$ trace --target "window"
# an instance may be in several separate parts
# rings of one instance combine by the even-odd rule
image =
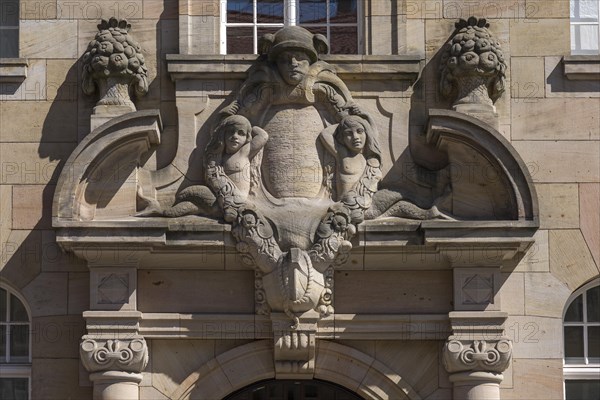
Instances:
[[[571,297],[563,317],[564,341],[564,354],[565,400],[595,399],[600,398],[600,280],[596,280],[585,285],[574,293]]]
[[[589,54],[600,54],[599,44],[600,30],[599,16],[600,8],[600,0],[571,0],[570,5],[571,31],[571,46],[572,54],[578,54],[582,55]]]
[[[17,58],[19,54],[19,0],[0,0],[0,58]]]
[[[30,343],[30,322],[29,313],[20,297],[6,286],[0,286],[0,398],[4,400],[25,400],[29,398],[29,385],[31,366]]]
[[[359,0],[221,0],[221,39],[220,50],[221,54],[256,54],[258,38],[267,33],[273,33],[284,26],[299,25],[314,33],[321,33],[329,39],[330,45],[330,54],[358,54],[361,43],[361,33],[359,27]]]

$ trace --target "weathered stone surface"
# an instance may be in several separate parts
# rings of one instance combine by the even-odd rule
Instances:
[[[498,1],[496,0],[484,0],[471,2],[467,1],[463,1],[443,0],[443,17],[446,19],[468,18],[472,16],[489,19],[513,19],[524,17],[525,0]]]
[[[36,317],[32,318],[31,327],[32,356],[36,358],[78,358],[80,337],[85,334],[85,322],[81,315],[82,314],[70,316],[58,316]]]
[[[544,18],[569,18],[569,6],[570,0],[526,0],[526,17],[531,19]]]
[[[41,231],[17,230],[12,230],[8,235],[6,242],[2,243],[0,263],[1,268],[0,273],[3,279],[5,279],[17,288],[21,289],[34,279],[39,273],[41,269],[42,252],[41,245],[42,241],[41,236]]]
[[[70,272],[68,276],[68,291],[69,295],[68,300],[68,314],[80,315],[85,311],[90,310],[90,277],[88,272]]]
[[[75,254],[63,251],[56,241],[56,232],[53,230],[43,230],[41,239],[42,246],[41,253],[41,267],[43,272],[88,272],[87,263],[82,259],[78,258]],[[89,300],[89,290],[88,292],[88,297],[84,304],[88,304]],[[98,250],[90,247],[90,251],[95,252]]]
[[[550,270],[553,275],[568,286],[571,291],[573,291],[592,278],[598,275],[599,270],[592,257],[590,251],[580,230],[554,230],[549,232],[549,240]]]
[[[548,230],[538,230],[534,236],[534,242],[533,244],[519,263],[514,272],[548,272],[550,269],[549,263],[548,240]]]
[[[399,54],[415,54],[421,56],[423,59],[425,56],[425,22],[422,20],[407,19],[406,22],[406,34],[403,40],[407,43],[403,43],[403,47],[399,48]]]
[[[562,358],[563,354],[562,337],[562,318],[552,318],[532,316],[509,316],[505,323],[505,336],[512,340],[513,344],[513,358],[535,359],[550,358]]]
[[[72,101],[33,101],[25,102],[3,101],[0,104],[0,115],[5,116],[11,115],[11,118],[0,118],[0,142],[30,142],[34,143],[65,142],[77,142],[77,103]]]
[[[8,185],[0,185],[0,213],[3,217],[0,221],[0,252],[2,260],[1,265],[4,265],[5,251],[5,245],[7,241],[12,228],[12,186]]]
[[[71,2],[68,0],[57,0],[57,5],[60,11],[58,19],[71,19],[100,21],[102,19],[108,20],[111,17],[115,17],[129,19],[138,19],[143,17],[143,0],[133,0],[125,2],[113,2],[109,0],[98,0],[92,1],[86,0],[75,2]]]
[[[140,399],[151,400],[169,400],[169,398],[162,393],[160,391],[153,387],[145,387],[141,386],[139,390]]]
[[[438,365],[440,361],[438,358],[439,344],[433,341],[415,342],[389,341],[376,341],[375,354],[377,359],[390,368],[407,382],[409,382],[412,387],[421,397],[425,398],[436,390],[438,386]]]
[[[579,206],[578,202],[573,200],[578,198],[578,186],[575,184],[537,184],[536,189],[538,195],[540,214],[540,227],[543,229],[556,229],[579,228]]]
[[[250,271],[222,272],[200,271],[149,270],[138,272],[138,309],[142,311],[163,312],[231,312],[237,313],[254,312],[254,273]],[[169,295],[176,292],[181,295],[175,297]]]
[[[77,20],[40,20],[32,21],[26,20],[20,22],[20,56],[27,58],[46,58],[50,59],[59,58],[77,58]],[[44,41],[39,39],[44,37]]]
[[[443,0],[415,0],[413,1],[406,2],[406,8],[405,12],[408,19],[438,19],[442,18],[443,12]]]
[[[570,28],[569,19],[541,19],[534,22],[524,19],[516,19],[510,20],[510,37],[516,39],[511,42],[511,56],[544,56],[568,54],[570,50]]]
[[[159,18],[163,21],[169,19],[178,19],[179,1],[177,0],[143,0],[143,17],[146,19],[159,19]],[[197,2],[193,0],[192,5],[196,4]]]
[[[562,391],[563,387],[562,368],[562,359],[545,359],[533,360],[514,357],[512,362],[513,366],[513,389],[506,388],[501,390],[501,398],[518,400],[522,399],[541,400],[559,400],[563,399]]]
[[[501,300],[501,310],[513,315],[525,315],[525,302],[524,279],[524,274],[522,273],[514,272],[510,274],[506,273],[501,274],[502,283],[498,293]]]
[[[562,141],[558,142],[544,141],[513,141],[513,145],[527,165],[534,182],[598,182],[600,178],[600,147],[584,141]]]
[[[56,19],[58,14],[57,4],[57,0],[21,0],[19,3],[20,14],[19,19],[22,20],[36,20],[34,21]]]
[[[525,305],[525,315],[543,316],[557,318],[562,318],[565,305],[567,300],[571,293],[571,290],[566,285],[551,274],[545,274],[534,273],[525,275],[525,282],[524,289],[526,294]]]
[[[68,273],[41,273],[23,289],[23,294],[26,298],[30,307],[32,316],[35,317],[39,316],[66,315],[68,302]]]
[[[51,229],[51,204],[54,191],[54,186],[50,185],[18,185],[13,187],[13,209],[12,220],[13,229]]]
[[[2,84],[2,89],[0,92],[0,101],[38,101],[46,99],[46,59],[36,59],[34,60],[29,60],[29,65],[27,68],[27,77],[23,82],[17,83],[8,83]]]
[[[600,212],[600,184],[595,184],[579,184],[579,191],[580,213],[580,228],[586,242],[595,261],[597,266],[600,266]]]
[[[0,166],[0,184],[46,184],[50,182],[54,183],[58,177],[58,167],[61,160],[65,160],[76,145],[75,143],[56,143],[48,144],[26,143],[13,143],[9,146],[0,146],[0,158],[3,162]]]
[[[536,99],[532,101],[524,100],[512,100],[512,140],[600,140],[600,99],[563,99],[553,98],[551,99]]]
[[[425,272],[371,271],[367,272],[355,271],[344,271],[335,274],[335,293],[334,304],[337,312],[375,313],[382,312],[407,313],[415,311],[432,313],[436,312],[443,313],[451,310],[452,288],[446,283],[452,281],[451,272],[447,271],[431,272]]]
[[[544,97],[545,90],[544,71],[544,57],[515,57],[513,56],[510,61],[511,75],[511,94],[513,98],[518,98],[524,100],[512,100],[513,111],[516,106],[527,106],[531,104],[539,104],[537,100],[532,100],[539,98]],[[519,120],[513,122],[514,125]],[[521,116],[526,118],[526,115]]]
[[[57,60],[47,60],[47,99],[68,102],[73,102],[77,105],[77,99],[80,94],[81,89],[79,85],[77,60],[73,59]],[[70,116],[72,120],[77,121],[75,114]],[[66,104],[62,107],[69,108]],[[59,106],[64,103],[58,103]]]
[[[31,397],[37,399],[60,400],[64,400],[66,395],[79,399],[87,399],[92,398],[92,391],[91,387],[80,387],[78,380],[80,360],[76,359],[54,359],[34,358],[32,364],[32,374],[31,381],[37,383],[32,385],[32,390]]]
[[[219,16],[220,9],[219,8],[219,0],[185,0],[179,2],[179,14],[182,15],[212,16]]]

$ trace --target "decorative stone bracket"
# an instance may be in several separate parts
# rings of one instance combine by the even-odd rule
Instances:
[[[314,376],[317,323],[320,318],[318,313],[311,310],[299,317],[299,321],[297,329],[291,329],[288,315],[281,313],[272,313],[271,317],[273,329],[274,343],[274,351],[275,371],[277,379],[312,379]]]

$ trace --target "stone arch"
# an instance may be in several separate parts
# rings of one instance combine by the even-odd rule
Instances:
[[[314,378],[340,385],[367,399],[421,400],[421,398],[415,390],[397,374],[389,368],[372,357],[353,348],[330,341],[317,341]],[[256,382],[275,378],[275,371],[273,359],[273,343],[268,340],[260,340],[237,347],[222,354],[211,360],[189,375],[169,397],[173,399],[209,399],[222,398]]]

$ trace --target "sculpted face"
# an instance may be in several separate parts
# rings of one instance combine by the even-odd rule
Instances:
[[[305,53],[298,50],[283,51],[277,58],[276,64],[280,74],[286,83],[290,85],[296,85],[301,82],[304,77],[308,72],[310,65],[310,57]]]
[[[361,153],[366,143],[366,134],[365,130],[363,126],[357,123],[353,123],[343,129],[342,136],[343,142],[347,149],[357,153]]]
[[[225,145],[225,149],[227,154],[233,154],[237,152],[247,141],[248,136],[246,131],[244,127],[239,125],[230,125],[225,128],[224,137]]]

